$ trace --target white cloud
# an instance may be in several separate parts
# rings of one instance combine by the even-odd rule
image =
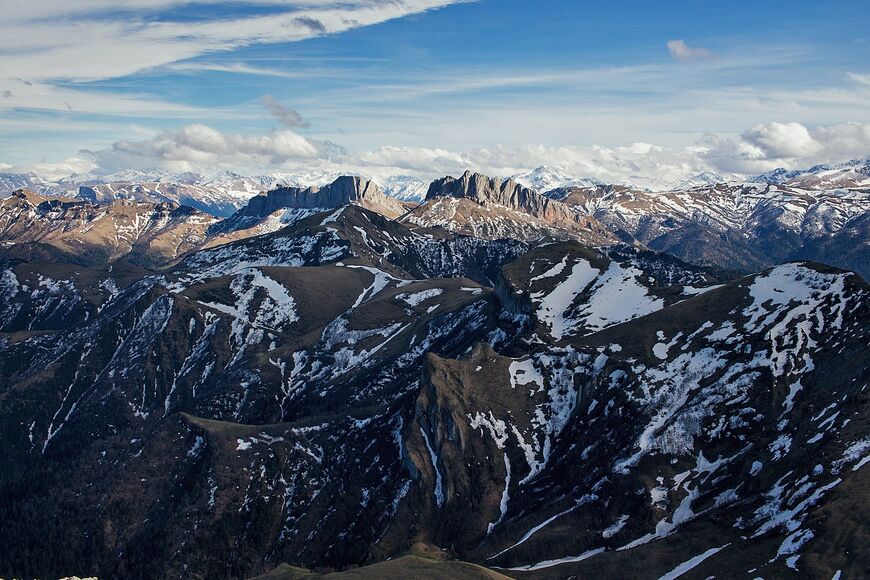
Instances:
[[[374,150],[363,152],[356,157],[360,165],[384,168],[394,168],[403,172],[432,175],[442,173],[457,172],[461,168],[466,168],[474,165],[475,161],[470,157],[464,154],[438,148],[385,146]]]
[[[713,58],[713,53],[707,49],[702,47],[692,47],[686,44],[684,40],[680,39],[668,41],[666,45],[672,57],[677,60],[685,62],[693,60],[701,60]]]
[[[0,98],[0,111],[10,111],[18,109],[71,112],[75,113],[148,117],[187,117],[203,112],[199,108],[181,104],[168,102],[143,94],[118,94],[96,91],[89,91],[67,87],[56,86],[48,82],[30,81],[20,78],[0,80],[0,88],[10,94],[4,98]]]
[[[349,0],[341,3],[303,2],[270,2],[285,9],[275,13],[244,17],[218,17],[194,21],[170,21],[149,19],[129,10],[109,10],[115,3],[97,1],[85,3],[85,8],[75,11],[75,18],[58,18],[60,14],[71,12],[61,7],[76,2],[14,2],[16,9],[4,10],[4,18],[0,25],[0,50],[10,55],[3,58],[4,75],[32,80],[50,80],[63,79],[77,81],[117,78],[213,52],[257,44],[298,41],[326,34],[334,34],[449,5],[459,0]],[[193,3],[183,2],[138,0],[131,5],[133,9],[154,9]],[[235,4],[227,0],[211,0],[208,5]],[[213,10],[202,13],[219,15],[226,12]],[[20,12],[17,4],[26,5]]]
[[[811,136],[809,130],[804,126],[796,122],[786,123],[772,122],[764,124],[755,125],[742,135],[743,140],[749,144],[759,148],[762,152],[764,157],[770,159],[807,158],[819,153],[823,146]]]
[[[773,123],[755,125],[735,140],[707,134],[702,141],[702,155],[711,166],[719,170],[747,174],[759,173],[780,167],[798,169],[821,163],[835,162],[866,157],[870,151],[870,123],[853,122],[810,128],[798,123]]]
[[[228,167],[255,167],[278,166],[291,160],[300,161],[315,161],[328,159],[340,151],[332,143],[310,140],[288,129],[275,131],[265,135],[244,135],[222,132],[202,124],[192,124],[175,131],[165,131],[150,139],[137,141],[122,140],[105,149],[86,153],[92,156],[100,172],[107,173],[127,168],[161,167],[174,171],[204,170]]]
[[[447,173],[456,174],[469,169],[493,175],[511,175],[542,165],[556,167],[572,175],[612,183],[628,182],[653,189],[665,189],[704,172],[716,173],[727,179],[746,177],[779,167],[798,169],[821,163],[838,162],[870,155],[870,123],[852,122],[809,128],[797,123],[770,123],[756,125],[735,138],[707,133],[692,145],[684,147],[665,147],[642,143],[618,147],[589,146],[501,145],[473,148],[462,152],[420,147],[383,147],[343,158],[344,163],[353,165],[357,172],[408,173],[429,178]]]
[[[814,138],[823,145],[824,157],[831,160],[870,156],[870,123],[849,122],[826,127],[819,127],[812,131]]]
[[[313,74],[310,72],[295,72],[287,71],[271,68],[254,66],[241,62],[224,63],[214,62],[186,62],[167,65],[166,70],[189,73],[210,72],[218,72],[238,74],[292,79],[309,78]]]
[[[94,159],[89,154],[76,157],[72,157],[63,161],[54,163],[46,162],[37,163],[31,167],[32,171],[41,177],[52,180],[59,179],[75,174],[85,174],[93,171],[99,168]]]
[[[69,87],[69,83],[121,78],[170,65],[185,67],[185,61],[207,54],[227,51],[253,45],[301,41],[326,34],[335,34],[446,6],[464,0],[347,0],[335,3],[312,0],[258,0],[257,5],[271,5],[277,8],[264,15],[240,17],[237,11],[213,9],[200,11],[201,20],[173,21],[153,18],[155,11],[195,4],[237,6],[232,0],[132,0],[121,4],[108,0],[0,0],[0,71],[0,110],[19,108],[114,114],[159,115],[164,108],[176,111],[190,108],[143,97],[129,96]],[[266,74],[265,70],[242,65],[231,72]]]
[[[682,147],[663,147],[641,142],[619,147],[588,146],[506,145],[497,144],[460,150],[442,148],[387,146],[350,152],[330,142],[308,139],[289,129],[280,129],[264,135],[245,135],[222,132],[208,126],[195,124],[144,139],[119,141],[104,149],[80,152],[79,156],[57,164],[39,164],[29,167],[15,167],[16,171],[32,169],[49,177],[57,177],[74,172],[112,173],[125,169],[163,168],[172,171],[194,171],[204,173],[225,169],[251,174],[289,171],[306,172],[316,169],[378,177],[409,174],[429,180],[447,174],[457,175],[468,169],[494,176],[504,176],[522,172],[541,165],[552,166],[577,177],[593,179],[608,183],[627,183],[658,190],[670,188],[702,173],[714,173],[725,179],[737,179],[781,167],[798,169],[825,162],[835,162],[867,156],[870,151],[870,123],[853,122],[809,128],[799,123],[772,123],[757,125],[734,137],[706,133],[693,145]]]
[[[494,145],[461,152],[413,147],[385,147],[363,153],[355,157],[361,164],[357,171],[364,173],[409,173],[427,178],[448,174],[456,175],[467,169],[495,176],[504,176],[522,172],[543,165],[557,168],[566,173],[583,178],[589,178],[611,183],[629,183],[654,189],[663,189],[678,183],[687,177],[712,170],[696,147],[671,149],[643,143],[636,143],[628,146],[611,148],[596,146],[591,147],[531,145]]]

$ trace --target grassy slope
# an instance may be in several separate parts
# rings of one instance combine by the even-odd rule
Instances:
[[[365,579],[388,580],[392,579],[403,580],[407,578],[430,580],[464,580],[468,579],[497,580],[510,578],[487,568],[471,563],[447,559],[447,555],[436,547],[422,543],[415,543],[404,556],[340,572],[316,572],[308,569],[282,564],[270,572],[250,580],[288,580],[322,578],[327,579]]]

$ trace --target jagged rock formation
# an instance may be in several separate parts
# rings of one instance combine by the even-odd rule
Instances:
[[[316,212],[352,203],[389,217],[394,218],[404,213],[405,209],[401,202],[385,195],[375,183],[365,178],[353,176],[341,176],[325,187],[280,187],[251,198],[247,205],[212,230],[216,233],[250,228],[267,220],[281,224],[285,224]],[[293,216],[285,220],[285,215]]]
[[[481,205],[492,204],[523,212],[550,223],[578,222],[578,217],[565,205],[510,180],[502,181],[467,171],[458,179],[447,177],[434,181],[430,186],[425,199],[430,200],[446,196],[473,200]]]
[[[574,239],[596,246],[621,242],[637,244],[674,254],[690,262],[751,272],[787,260],[810,259],[870,274],[866,248],[870,210],[870,164],[866,158],[844,163],[820,165],[803,170],[775,170],[752,178],[749,183],[734,182],[741,176],[704,173],[670,182],[683,182],[670,191],[650,192],[626,184],[606,184],[594,179],[580,179],[554,168],[540,167],[504,181],[467,173],[458,179],[445,177],[429,185],[414,177],[396,176],[378,179],[382,193],[364,178],[343,177],[333,185],[337,175],[327,172],[247,177],[229,172],[210,177],[194,174],[172,174],[158,170],[121,172],[105,176],[73,176],[52,182],[31,174],[0,173],[0,196],[22,186],[48,197],[57,195],[84,198],[99,205],[130,201],[184,204],[221,217],[239,213],[209,229],[207,246],[275,231],[338,203],[353,202],[390,217],[402,216],[414,201],[424,202],[402,218],[404,223],[427,227],[435,227],[487,239],[510,238],[530,241],[543,237]],[[285,187],[280,184],[316,184],[324,187]],[[429,200],[424,200],[428,187],[433,190]],[[253,206],[244,207],[253,196]]]
[[[576,239],[596,245],[611,243],[617,241],[607,229],[593,218],[580,214],[561,202],[549,198],[510,180],[502,181],[466,171],[459,179],[447,177],[434,181],[429,188],[425,203],[410,212],[403,218],[410,223],[427,227],[441,227],[452,231],[489,239],[506,238],[530,240],[546,236]]]

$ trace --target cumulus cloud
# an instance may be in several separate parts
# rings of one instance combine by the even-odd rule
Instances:
[[[664,189],[680,183],[688,177],[710,170],[710,166],[694,148],[673,149],[642,143],[637,143],[624,147],[602,147],[550,146],[539,144],[509,145],[494,145],[472,149],[462,152],[415,147],[384,147],[363,153],[356,157],[362,165],[359,171],[384,173],[407,172],[427,179],[446,174],[458,175],[467,169],[495,176],[505,176],[523,172],[542,165],[556,168],[571,175],[611,183],[628,183],[652,189]]]
[[[174,131],[165,131],[150,139],[134,141],[122,139],[106,149],[88,152],[102,172],[111,172],[126,168],[161,167],[174,171],[204,170],[225,167],[256,167],[281,165],[289,161],[312,161],[328,159],[344,152],[332,143],[308,139],[290,130],[278,130],[266,135],[245,135],[222,132],[202,124],[191,124]]]
[[[352,156],[344,161],[356,163],[357,171],[406,172],[425,177],[460,173],[466,169],[502,176],[522,172],[541,165],[556,167],[571,175],[611,183],[628,183],[652,189],[664,189],[676,186],[695,176],[706,173],[714,174],[723,179],[740,179],[780,167],[799,169],[821,163],[836,162],[865,157],[870,153],[870,123],[857,122],[809,128],[799,123],[775,123],[757,124],[734,138],[711,133],[703,135],[695,144],[685,147],[663,147],[645,143],[636,143],[621,147],[591,147],[532,145],[495,145],[458,152],[443,149],[412,147],[383,147]]]
[[[804,158],[809,157],[819,153],[823,146],[815,140],[806,127],[796,122],[786,123],[773,122],[764,124],[755,125],[742,135],[743,140],[749,144],[758,147],[767,159]]]
[[[737,139],[724,138],[716,135],[706,135],[701,142],[701,156],[715,169],[745,174],[758,173],[781,167],[797,169],[820,163],[834,162],[866,157],[870,151],[870,123],[851,122],[810,128],[795,122],[787,123],[773,122],[753,126]]]
[[[823,151],[823,157],[829,160],[836,160],[870,156],[870,123],[850,122],[828,126],[816,127],[811,133],[814,139],[821,144]]]
[[[395,168],[407,172],[421,174],[439,174],[456,172],[462,168],[473,166],[475,162],[472,158],[465,154],[438,148],[384,146],[374,150],[362,152],[356,158],[361,165],[388,168]]]
[[[266,94],[261,98],[261,102],[265,108],[269,111],[271,115],[277,119],[286,126],[292,128],[304,128],[310,126],[308,122],[303,118],[299,112],[292,108],[285,106],[270,95]]]
[[[59,162],[42,162],[34,165],[29,169],[41,177],[51,180],[60,179],[75,174],[85,174],[99,168],[93,157],[86,152],[82,152],[79,156],[72,157]]]
[[[707,49],[702,47],[692,47],[686,44],[684,40],[679,39],[669,40],[666,45],[671,56],[675,59],[684,62],[695,60],[701,60],[713,58],[713,53]]]
[[[687,147],[666,147],[645,143],[636,143],[620,147],[588,146],[551,146],[539,144],[497,144],[458,151],[442,148],[387,146],[351,152],[331,142],[308,139],[289,129],[280,129],[264,135],[245,135],[223,132],[201,124],[188,125],[173,131],[165,131],[148,139],[118,141],[106,149],[80,152],[78,157],[56,164],[44,164],[15,170],[32,169],[49,177],[59,177],[74,172],[111,173],[126,169],[162,168],[172,171],[193,171],[202,173],[230,169],[250,174],[277,172],[308,172],[314,169],[376,177],[408,175],[429,179],[470,170],[494,176],[505,176],[523,172],[542,165],[553,167],[573,176],[608,183],[624,183],[655,190],[662,190],[681,185],[702,174],[712,174],[711,179],[736,180],[777,168],[802,169],[819,163],[836,162],[865,157],[870,151],[870,123],[853,122],[827,126],[810,127],[794,122],[757,124],[735,137],[708,133]]]

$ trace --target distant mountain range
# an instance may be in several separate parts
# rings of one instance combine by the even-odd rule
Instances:
[[[751,181],[775,184],[788,184],[793,186],[814,189],[849,188],[870,187],[870,157],[835,164],[820,164],[804,170],[787,170],[782,168],[761,174],[750,179]]]
[[[182,183],[162,174],[123,174],[116,177],[151,181],[80,185],[75,197],[49,202],[39,197],[54,189],[44,186],[41,194],[17,195],[18,205],[30,203],[35,207],[23,213],[4,212],[0,240],[52,243],[66,251],[72,251],[66,240],[73,239],[90,254],[118,257],[118,249],[128,246],[104,242],[103,225],[91,225],[102,216],[138,208],[190,206],[204,213],[186,212],[184,220],[196,222],[201,239],[180,252],[254,235],[275,231],[316,212],[353,203],[409,225],[441,229],[485,239],[572,239],[595,246],[628,243],[671,254],[692,263],[747,273],[793,259],[813,260],[854,270],[870,277],[870,257],[865,248],[870,239],[870,160],[818,166],[809,171],[793,173],[773,172],[742,183],[719,183],[661,192],[568,179],[563,175],[540,168],[520,178],[549,186],[564,182],[570,184],[541,192],[512,179],[492,178],[468,172],[458,178],[446,177],[427,184],[413,177],[375,181],[360,177],[333,177],[328,174],[310,174],[306,179],[321,185],[276,185],[279,177],[249,178],[227,172],[206,180],[194,175],[170,176],[188,183]],[[154,264],[171,263],[174,253],[150,256]],[[229,215],[222,220],[210,217],[217,207]],[[63,232],[60,236],[48,235],[54,227]],[[141,223],[152,223],[152,217],[138,217]],[[9,183],[21,184],[22,179],[8,179]],[[40,225],[34,228],[28,224],[35,219]],[[67,217],[74,207],[76,218]]]
[[[105,175],[74,174],[58,180],[49,180],[32,173],[0,173],[0,197],[6,197],[19,188],[43,195],[66,197],[81,197],[97,203],[109,203],[116,199],[156,202],[171,202],[190,206],[218,217],[227,217],[245,205],[251,197],[279,186],[303,187],[327,185],[339,177],[341,173],[326,171],[288,174],[283,173],[255,176],[226,172],[208,176],[189,172],[177,174],[156,169],[147,171],[127,170]],[[870,157],[838,164],[818,165],[805,170],[779,169],[744,179],[734,174],[703,173],[661,180],[655,191],[675,191],[724,183],[739,183],[748,182],[778,184],[813,190],[870,187]],[[541,166],[508,178],[519,184],[542,193],[568,187],[584,188],[607,185],[619,186],[641,191],[654,191],[636,186],[630,182],[609,183],[596,179],[571,175],[556,167]],[[424,201],[430,183],[417,177],[397,175],[387,177],[371,178],[387,195],[405,201]]]
[[[0,197],[4,197],[21,188],[46,196],[87,199],[92,202],[104,204],[119,200],[128,200],[157,203],[168,202],[189,206],[218,217],[228,217],[258,194],[281,186],[302,187],[327,185],[341,175],[334,172],[314,172],[298,174],[274,174],[258,176],[244,176],[231,171],[209,176],[191,173],[173,174],[161,170],[141,171],[130,170],[98,176],[76,174],[59,180],[51,181],[32,174],[0,173]],[[376,181],[388,195],[404,200],[423,200],[429,183],[411,176],[392,176]]]

